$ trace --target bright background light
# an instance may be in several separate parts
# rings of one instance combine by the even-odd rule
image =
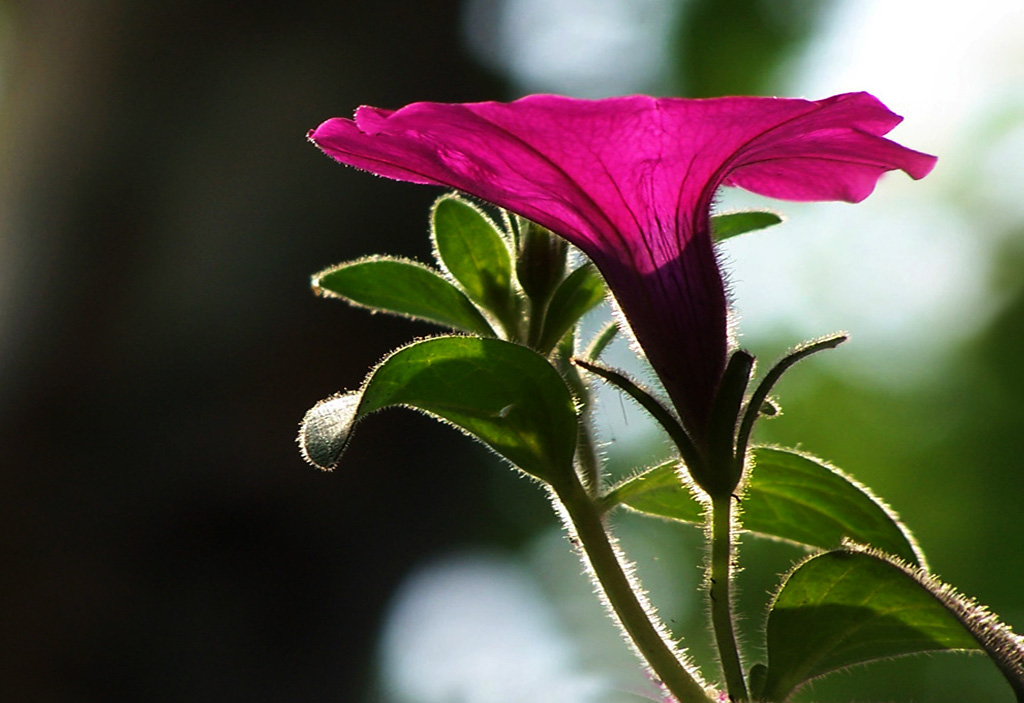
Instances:
[[[615,93],[645,92],[656,88],[664,78],[670,49],[671,31],[680,4],[671,0],[469,0],[466,5],[465,18],[467,42],[482,60],[507,76],[522,93],[552,92],[588,97],[601,97]]]
[[[593,703],[606,685],[595,675],[581,672],[578,642],[559,629],[560,615],[547,600],[533,572],[516,558],[491,552],[468,552],[436,559],[412,574],[396,595],[383,635],[382,687],[385,698],[396,703],[447,703],[454,701],[489,703]]]
[[[1010,0],[984,0],[973,4],[866,1],[838,3],[808,51],[779,82],[792,94],[820,97],[847,91],[869,90],[907,120],[890,135],[907,146],[940,156],[936,169],[924,182],[914,183],[900,173],[885,176],[870,199],[858,205],[769,203],[790,218],[784,229],[739,240],[727,246],[734,294],[744,332],[762,338],[786,330],[800,339],[843,328],[851,332],[854,340],[843,351],[842,363],[853,362],[875,377],[895,381],[916,379],[933,369],[941,357],[991,319],[1003,298],[990,288],[990,274],[1004,241],[1020,224],[1024,171],[1012,155],[1024,156],[1024,95],[1020,90],[1024,76],[1024,4]],[[741,194],[727,193],[722,202],[752,201]],[[1007,124],[993,143],[990,126]],[[1016,211],[1017,223],[1005,220]]]

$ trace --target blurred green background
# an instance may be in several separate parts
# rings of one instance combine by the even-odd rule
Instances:
[[[938,574],[1024,632],[1024,473],[1021,465],[1024,326],[1024,7],[1014,0],[950,4],[871,0],[468,0],[254,3],[182,0],[0,1],[0,698],[15,701],[378,701],[394,703],[638,701],[650,689],[595,603],[541,493],[456,434],[412,413],[391,413],[364,424],[341,472],[323,475],[301,464],[292,438],[304,410],[322,396],[359,384],[367,368],[394,346],[433,330],[312,297],[307,277],[327,265],[375,252],[427,258],[426,218],[435,190],[379,180],[336,166],[303,140],[308,128],[365,103],[394,108],[415,100],[482,101],[548,90],[591,97],[634,92],[692,96],[750,93],[817,97],[868,89],[908,119],[893,136],[941,159],[934,173],[919,184],[894,174],[862,205],[770,203],[791,221],[724,247],[744,345],[767,361],[803,339],[846,328],[851,342],[789,375],[778,391],[785,414],[761,428],[760,440],[799,446],[851,472],[906,518]],[[822,680],[802,700],[1011,701],[1010,691],[984,658],[943,655],[891,662]],[[693,529],[622,515],[619,531],[670,625],[707,661],[698,586],[699,535]],[[600,430],[613,471],[626,473],[667,452],[663,440],[617,396],[604,394]],[[756,657],[759,621],[775,578],[799,553],[787,546],[749,541],[740,582],[749,650]],[[728,192],[722,208],[753,201]],[[612,359],[629,363],[621,344]]]

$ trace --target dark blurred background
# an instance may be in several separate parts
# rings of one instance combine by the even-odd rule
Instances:
[[[336,165],[304,141],[307,129],[365,103],[394,108],[416,100],[508,99],[529,91],[554,90],[591,96],[640,91],[693,96],[803,91],[792,76],[851,4],[745,0],[623,3],[406,0],[265,3],[177,0],[9,0],[0,3],[0,699],[13,701],[389,701],[377,673],[379,630],[394,591],[413,567],[437,555],[468,547],[517,554],[556,525],[543,496],[459,435],[411,413],[393,413],[362,425],[341,472],[322,474],[301,463],[293,438],[302,413],[319,398],[358,385],[367,369],[389,349],[432,329],[318,299],[309,292],[309,274],[334,263],[375,252],[427,259],[426,212],[437,191],[368,177]],[[885,497],[914,528],[937,573],[988,604],[1024,632],[1024,515],[1020,509],[1024,324],[1021,165],[1004,152],[1024,154],[1021,96],[997,83],[985,96],[986,113],[942,107],[952,124],[910,144],[958,166],[912,187],[957,207],[949,240],[979,242],[971,267],[953,265],[935,285],[967,301],[956,316],[942,314],[909,341],[896,333],[852,372],[843,362],[809,365],[780,391],[788,414],[766,428],[762,439],[800,445],[842,466]],[[984,660],[949,656],[881,666],[821,684],[816,700],[1011,700]],[[1023,56],[995,15],[968,40],[1009,47],[991,61],[1010,76],[1022,76]],[[768,357],[802,338],[852,324],[836,318],[820,330],[756,328],[744,341]],[[612,451],[625,468],[641,465],[647,434]],[[870,283],[900,289],[915,260],[903,260]],[[772,583],[753,581],[746,589],[756,616]],[[763,560],[779,570],[796,554],[769,549]],[[919,374],[882,369],[891,350]],[[524,42],[548,36],[571,60]],[[933,66],[898,64],[934,86]],[[919,125],[939,116],[893,105]],[[687,579],[694,584],[693,551],[680,558]],[[963,27],[931,44],[963,39]],[[775,246],[796,246],[781,228]],[[828,92],[873,87],[827,84]],[[742,272],[744,251],[729,251]],[[979,59],[969,71],[995,71]]]

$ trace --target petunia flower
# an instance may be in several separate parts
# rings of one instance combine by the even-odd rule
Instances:
[[[710,234],[711,201],[719,186],[737,186],[766,196],[797,201],[834,200],[856,202],[868,197],[882,173],[899,168],[917,180],[931,171],[936,158],[903,147],[883,137],[902,120],[868,93],[850,93],[818,101],[749,97],[702,99],[661,99],[639,96],[592,100],[538,94],[508,103],[414,103],[396,111],[359,107],[353,119],[331,118],[309,133],[310,139],[335,160],[392,179],[451,187],[521,215],[567,239],[589,256],[603,274],[636,339],[694,439],[702,445],[710,410],[729,352],[727,297]]]

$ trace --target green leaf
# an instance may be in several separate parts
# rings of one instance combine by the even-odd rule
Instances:
[[[762,695],[763,700],[784,701],[805,682],[827,673],[879,659],[939,650],[983,650],[990,654],[1010,681],[1020,700],[1024,657],[1021,640],[987,612],[920,569],[906,566],[883,554],[851,547],[809,558],[791,572],[773,602],[767,621],[768,671]]]
[[[767,666],[761,663],[757,663],[750,667],[748,675],[748,686],[750,694],[752,700],[758,701],[762,700],[761,694],[763,690],[767,674]]]
[[[504,239],[495,225],[479,208],[455,194],[448,194],[435,201],[431,215],[432,237],[437,258],[473,301],[506,323],[512,322],[511,255]]]
[[[591,362],[597,362],[600,357],[617,335],[619,331],[619,327],[618,322],[613,320],[609,322],[596,334],[582,354],[582,358]]]
[[[546,359],[526,347],[500,340],[465,337],[441,337],[418,341],[392,353],[369,374],[361,390],[332,397],[320,402],[305,415],[298,438],[304,457],[312,464],[330,471],[339,463],[355,424],[368,414],[394,405],[417,409],[459,427],[532,476],[553,484],[573,471],[573,457],[577,436],[577,415],[573,399],[561,376]]]
[[[838,470],[810,456],[778,448],[758,447],[752,450],[754,465],[749,474],[748,485],[741,504],[741,521],[744,530],[817,548],[832,549],[841,545],[845,539],[872,546],[916,564],[924,565],[924,560],[913,539],[892,511],[861,485]],[[621,503],[637,511],[687,522],[702,522],[702,507],[678,478],[672,461],[619,484],[605,499],[608,508]]]
[[[604,300],[606,291],[603,279],[594,266],[588,263],[578,268],[563,280],[554,293],[548,306],[544,322],[544,327],[539,346],[542,351],[548,351],[554,348],[562,337],[578,322],[583,315]]]
[[[711,217],[711,229],[713,241],[719,242],[749,232],[767,228],[778,224],[783,221],[782,217],[775,213],[768,211],[746,211],[742,212],[715,215]]]
[[[621,504],[640,513],[691,523],[701,524],[704,520],[704,506],[684,483],[677,470],[680,464],[679,460],[671,460],[621,482],[602,498],[602,506],[607,511]]]
[[[496,335],[485,318],[464,293],[448,281],[438,272],[417,262],[387,257],[373,257],[337,265],[315,274],[312,280],[314,291],[319,295],[342,298],[354,305],[414,318],[462,331],[492,337]]]
[[[925,565],[924,558],[912,536],[893,511],[865,487],[835,468],[811,456],[778,448],[762,447],[753,451],[754,465],[751,475],[751,495],[743,501],[742,518],[751,530],[811,546],[829,549],[838,546],[845,539],[868,545],[918,565]]]

